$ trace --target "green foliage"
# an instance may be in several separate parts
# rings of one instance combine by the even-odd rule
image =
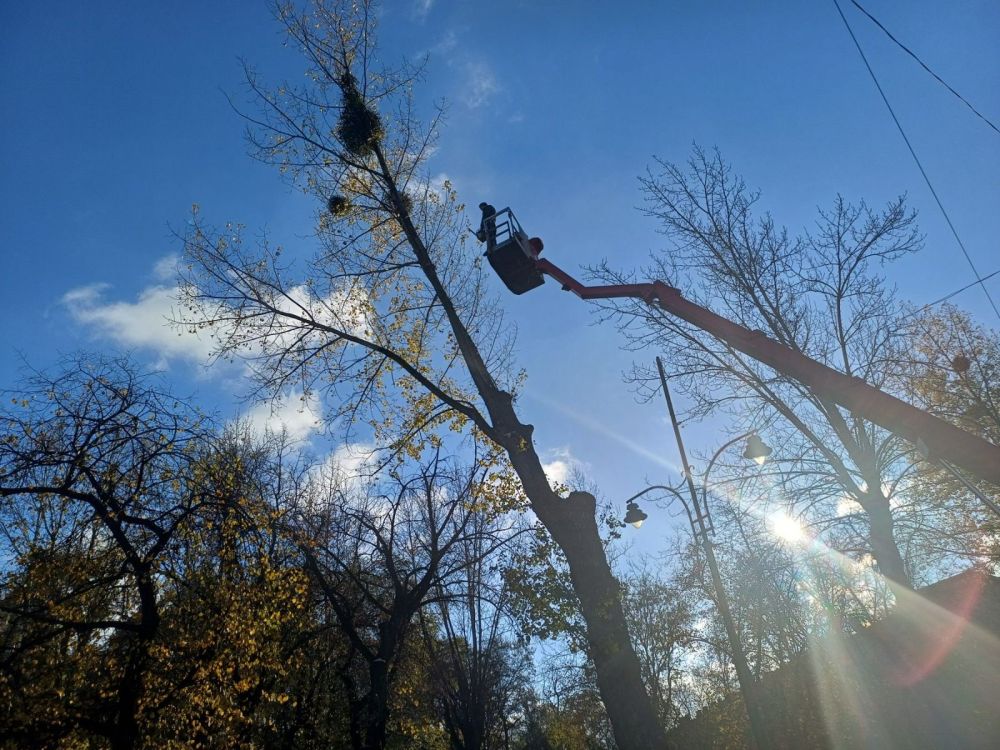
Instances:
[[[503,572],[506,584],[514,598],[513,604],[523,630],[534,637],[545,639],[567,636],[577,651],[583,648],[584,634],[578,601],[574,593],[568,571],[555,543],[542,527],[536,527],[532,535],[523,548],[515,553],[510,564]]]
[[[508,564],[504,566],[503,576],[513,598],[512,606],[524,633],[543,640],[566,638],[572,651],[582,653],[587,651],[586,628],[580,610],[580,606],[564,556],[556,543],[541,525],[536,525],[532,531],[514,551]],[[602,542],[608,550],[620,537],[624,524],[609,506],[602,506],[598,513],[599,525],[604,528]],[[568,488],[559,487],[563,492]]]

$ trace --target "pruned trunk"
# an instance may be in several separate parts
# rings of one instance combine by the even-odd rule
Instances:
[[[508,408],[499,422],[504,445],[534,511],[565,555],[573,585],[585,623],[588,652],[595,666],[598,688],[611,722],[618,750],[648,750],[667,747],[667,739],[642,681],[639,662],[631,642],[622,605],[620,584],[611,571],[596,520],[596,499],[590,493],[575,491],[563,499],[552,491],[531,441],[532,427],[518,422],[508,397],[499,404]]]
[[[560,519],[548,527],[566,556],[573,584],[587,628],[589,654],[595,665],[598,687],[610,717],[617,746],[622,750],[634,748],[666,748],[667,741],[642,681],[639,662],[631,643],[621,602],[621,589],[608,564],[596,520],[596,499],[587,492],[572,492],[565,500]]]
[[[490,424],[477,423],[490,438],[505,449],[533,510],[566,556],[572,582],[586,624],[588,648],[596,670],[598,687],[610,720],[619,750],[650,750],[667,747],[666,735],[658,720],[641,678],[639,663],[629,636],[622,606],[620,586],[611,571],[596,523],[596,502],[592,495],[576,492],[564,499],[552,491],[532,442],[533,427],[520,421],[514,408],[512,396],[497,385],[478,348],[455,307],[391,177],[391,172],[379,147],[374,150],[387,182],[400,224],[425,276],[437,294],[472,380],[488,411]]]

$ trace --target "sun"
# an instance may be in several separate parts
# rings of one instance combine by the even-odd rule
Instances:
[[[799,543],[805,541],[807,537],[804,527],[799,521],[782,513],[778,513],[771,516],[768,523],[771,533],[783,541],[790,543]]]

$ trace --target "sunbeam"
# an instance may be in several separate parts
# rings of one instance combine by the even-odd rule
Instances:
[[[662,467],[678,472],[682,471],[678,464],[668,460],[659,452],[652,451],[639,443],[611,429],[605,424],[575,409],[560,402],[533,392],[524,394],[526,398],[535,401],[564,415],[593,432],[604,436],[627,448],[631,452],[648,460]]]

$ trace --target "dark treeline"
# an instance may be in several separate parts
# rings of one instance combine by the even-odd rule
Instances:
[[[531,702],[527,651],[513,632],[499,566],[517,538],[517,516],[492,510],[495,455],[483,450],[464,463],[436,455],[426,462],[407,462],[367,479],[349,478],[334,465],[308,465],[278,436],[260,436],[238,425],[220,430],[125,361],[83,356],[52,377],[37,374],[9,400],[0,424],[0,483],[4,578],[0,596],[0,699],[4,706],[0,737],[9,747],[381,747],[404,744],[493,748],[526,732],[510,719]]]
[[[5,747],[612,748],[615,743],[593,674],[582,619],[565,566],[540,526],[532,526],[509,497],[510,473],[494,450],[474,444],[463,462],[433,450],[425,460],[406,458],[357,477],[330,461],[308,462],[281,435],[260,435],[244,425],[218,427],[126,360],[81,355],[52,374],[35,374],[8,396],[0,421],[0,480],[3,575],[0,591],[0,744]],[[883,616],[891,599],[890,589],[865,561],[854,567],[791,551],[753,514],[728,505],[715,515],[721,560],[748,656],[758,679],[801,656],[824,635],[860,632]],[[618,566],[625,611],[646,687],[663,728],[676,727],[710,705],[731,705],[737,688],[709,581],[696,548],[680,535],[665,558]],[[739,711],[713,712],[709,736],[743,746],[746,729]],[[607,543],[618,549],[621,523],[607,517]]]

